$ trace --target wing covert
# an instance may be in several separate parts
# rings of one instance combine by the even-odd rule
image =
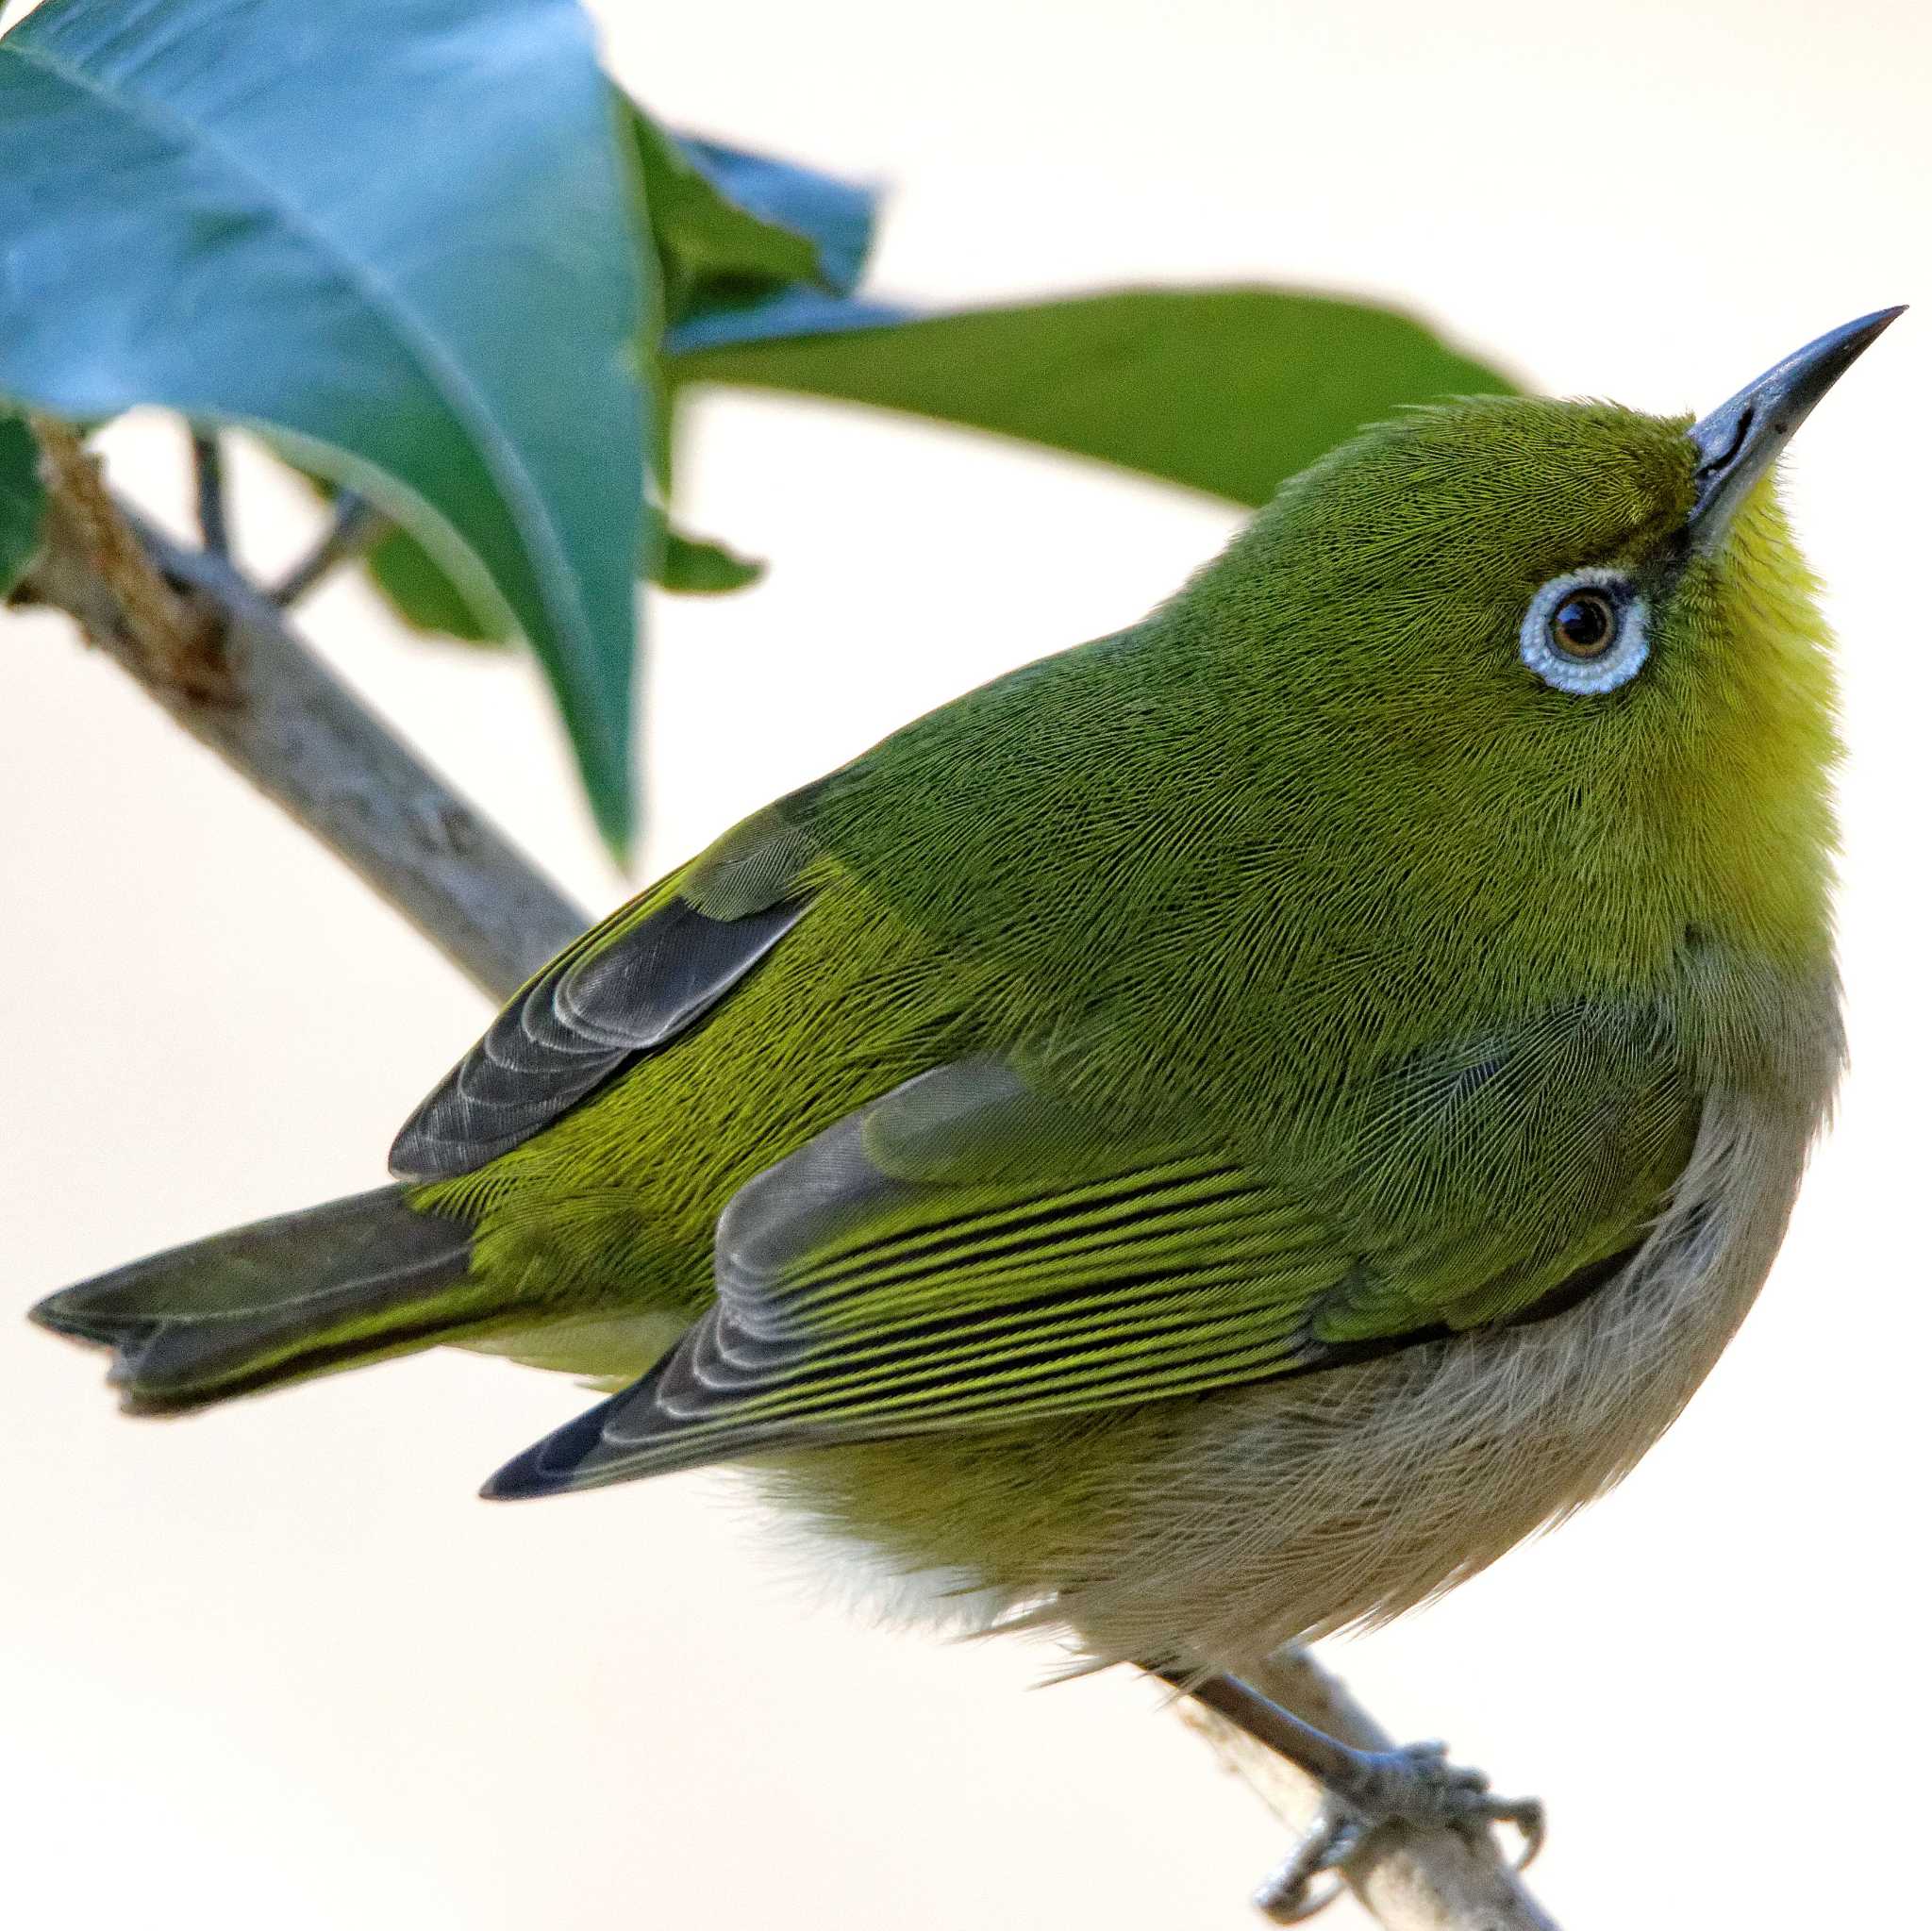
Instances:
[[[1325,1349],[1308,1331],[1307,1312],[1348,1262],[1294,1195],[1220,1157],[1114,1126],[1033,1088],[1009,1061],[990,1057],[953,1063],[917,1077],[840,1122],[741,1188],[718,1222],[716,1301],[657,1371],[598,1411],[509,1465],[488,1490],[499,1496],[581,1486],[784,1445],[1013,1421],[1185,1392],[1321,1363]]]
[[[559,1118],[643,1054],[658,1051],[691,1028],[762,960],[806,913],[811,893],[800,877],[814,849],[808,833],[784,814],[789,800],[755,815],[674,877],[631,901],[559,954],[510,1000],[480,1040],[415,1111],[391,1146],[391,1170],[399,1178],[424,1182],[471,1173]]]
[[[1666,1033],[1641,1014],[1557,1006],[1500,1036],[1391,1063],[1356,1133],[1298,1167],[1262,1169],[1196,1136],[1110,1119],[1046,1092],[1015,1059],[986,1055],[935,1068],[851,1113],[741,1187],[717,1223],[714,1304],[640,1382],[500,1471],[486,1493],[519,1496],[590,1486],[760,1451],[1072,1415],[1342,1364],[1426,1340],[1556,1314],[1613,1276],[1641,1245],[1688,1155],[1699,1108]]]

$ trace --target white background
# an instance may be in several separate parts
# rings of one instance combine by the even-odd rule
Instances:
[[[1684,1422],[1612,1500],[1428,1611],[1335,1656],[1383,1717],[1547,1798],[1554,1825],[1538,1889],[1567,1926],[1894,1924],[1924,1825],[1927,1090],[1924,943],[1932,640],[1925,567],[1932,41],[1924,8],[1896,4],[1312,5],[1050,0],[648,8],[602,8],[617,71],[674,122],[894,185],[874,285],[940,302],[1136,280],[1263,277],[1398,297],[1543,387],[1662,409],[1709,407],[1811,334],[1887,302],[1923,301],[1846,381],[1794,445],[1787,491],[1841,635],[1848,740],[1842,926],[1856,1068],[1762,1306]],[[117,1420],[89,1355],[0,1323],[5,1552],[0,1557],[0,1910],[19,1923],[500,1931],[542,1926],[1239,1927],[1246,1890],[1283,1848],[1272,1821],[1129,1679],[1028,1692],[1052,1655],[878,1633],[840,1611],[716,1474],[509,1510],[472,1500],[477,1479],[583,1403],[569,1383],[442,1354],[171,1426]],[[7,1015],[0,1195],[8,1306],[179,1238],[376,1182],[392,1127],[487,1016],[451,970],[50,618],[0,624],[0,1001]],[[1074,462],[834,408],[719,398],[690,425],[685,521],[774,560],[753,594],[652,608],[649,873],[923,708],[1004,667],[1132,620],[1233,526],[1224,508]],[[591,905],[627,891],[599,857],[528,666],[394,637],[358,588],[336,586],[305,619],[335,661]],[[179,511],[174,432],[132,424],[112,436],[121,477]],[[247,498],[247,547],[266,564],[301,547],[303,507],[271,491]]]

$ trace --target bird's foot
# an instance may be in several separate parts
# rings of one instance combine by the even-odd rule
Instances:
[[[1352,1751],[1324,1776],[1321,1807],[1295,1849],[1255,1895],[1256,1906],[1276,1923],[1301,1923],[1325,1906],[1342,1889],[1339,1878],[1322,1886],[1318,1880],[1351,1857],[1370,1835],[1387,1825],[1400,1823],[1425,1829],[1449,1827],[1478,1835],[1498,1822],[1512,1825],[1524,1841],[1517,1868],[1526,1866],[1541,1847],[1545,1826],[1543,1808],[1538,1800],[1511,1800],[1495,1797],[1483,1772],[1451,1764],[1443,1743],[1426,1742],[1380,1752]]]

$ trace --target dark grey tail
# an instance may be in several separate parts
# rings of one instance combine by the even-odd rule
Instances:
[[[114,1350],[109,1380],[122,1390],[125,1407],[142,1413],[177,1412],[330,1371],[399,1354],[491,1323],[502,1312],[468,1276],[471,1234],[459,1222],[418,1213],[406,1205],[402,1187],[388,1187],[234,1230],[146,1258],[52,1295],[31,1310],[31,1318],[53,1331]]]

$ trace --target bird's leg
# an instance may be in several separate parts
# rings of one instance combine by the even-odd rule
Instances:
[[[1289,1857],[1257,1894],[1256,1904],[1278,1923],[1309,1918],[1335,1895],[1335,1889],[1313,1890],[1314,1880],[1346,1861],[1373,1831],[1393,1823],[1480,1832],[1495,1822],[1508,1822],[1525,1841],[1521,1864],[1527,1864],[1541,1847],[1544,1833],[1543,1810],[1537,1800],[1506,1800],[1491,1794],[1484,1773],[1449,1763],[1444,1745],[1431,1742],[1386,1750],[1359,1750],[1317,1728],[1228,1673],[1194,1673],[1175,1667],[1155,1666],[1150,1671],[1307,1773],[1321,1789],[1322,1802],[1314,1822]]]

